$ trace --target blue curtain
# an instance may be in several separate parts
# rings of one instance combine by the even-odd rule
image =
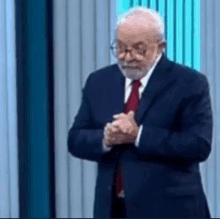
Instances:
[[[17,100],[18,130],[19,178],[19,207],[20,213],[19,217],[24,218],[46,218],[55,217],[54,210],[54,197],[53,156],[53,127],[52,102],[53,98],[52,93],[52,80],[53,78],[51,65],[53,65],[51,40],[53,39],[51,35],[52,29],[50,16],[52,0],[45,1],[43,0],[15,0],[16,28],[16,56]]]

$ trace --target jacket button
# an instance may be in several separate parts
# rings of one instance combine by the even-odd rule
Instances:
[[[108,186],[108,190],[111,190],[111,186]]]

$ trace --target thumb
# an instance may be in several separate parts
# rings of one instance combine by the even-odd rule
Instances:
[[[128,116],[132,118],[134,117],[135,113],[133,110],[131,111],[129,111]]]

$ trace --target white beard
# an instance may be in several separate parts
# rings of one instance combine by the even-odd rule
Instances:
[[[146,66],[147,67],[140,69],[142,70],[134,69],[123,69],[119,63],[118,64],[118,65],[124,76],[129,78],[133,80],[137,80],[140,79],[145,76],[150,69],[150,68]]]

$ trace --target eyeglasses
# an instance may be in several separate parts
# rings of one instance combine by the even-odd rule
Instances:
[[[112,43],[110,47],[110,48],[112,52],[113,56],[118,57],[119,55],[123,55],[124,53],[124,55],[129,51],[130,51],[132,56],[142,56],[144,57],[146,53],[147,49],[147,45],[141,42],[133,44],[132,47],[132,49],[128,50],[126,45],[120,41],[119,41],[115,39]]]
[[[139,42],[132,45],[132,49],[128,50],[126,45],[122,42],[115,39],[112,43],[110,47],[111,50],[114,57],[118,58],[120,55],[125,56],[126,53],[130,51],[130,52],[133,57],[137,57],[138,56],[144,58],[146,55],[147,49],[147,45],[145,43]],[[158,40],[157,42],[151,43],[153,44],[161,42],[162,43],[165,45],[167,43],[164,41]]]

